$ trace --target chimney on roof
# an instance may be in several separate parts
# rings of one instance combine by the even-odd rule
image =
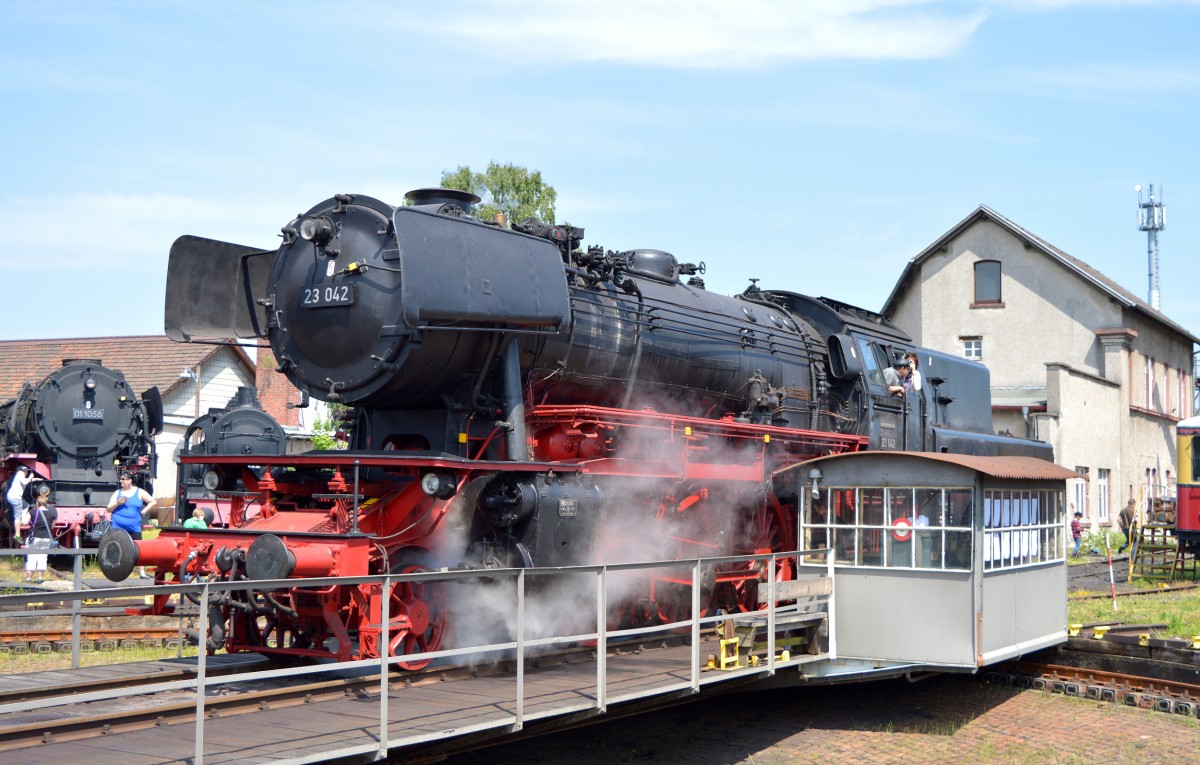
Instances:
[[[264,410],[269,414],[283,427],[297,427],[300,423],[300,414],[296,409],[287,407],[289,402],[297,403],[299,399],[299,392],[282,373],[275,371],[275,359],[268,350],[260,350],[256,364],[256,384],[258,399]]]

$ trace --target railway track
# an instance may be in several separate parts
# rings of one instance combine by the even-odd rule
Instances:
[[[80,646],[82,651],[111,651],[122,648],[174,647],[186,639],[176,627],[163,628],[143,628],[83,629],[80,633]],[[73,632],[69,629],[27,629],[0,632],[0,653],[47,653],[59,651],[70,651]]]
[[[1200,719],[1200,653],[1182,645],[1185,641],[1156,641],[1158,645],[1151,645],[1144,635],[1107,635],[1102,639],[1079,637],[1071,638],[1065,646],[1035,654],[1026,659],[1004,662],[982,673],[981,678],[987,682],[1149,709]]]

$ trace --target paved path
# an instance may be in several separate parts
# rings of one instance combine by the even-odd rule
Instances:
[[[810,688],[730,695],[628,720],[620,720],[446,760],[447,765],[487,762],[491,765],[650,763],[657,765],[790,765],[794,763],[949,763],[955,765],[1016,763],[1070,765],[1185,763],[1200,761],[1200,721],[1104,703],[987,685],[963,676],[944,676],[912,684],[896,681],[842,687]]]

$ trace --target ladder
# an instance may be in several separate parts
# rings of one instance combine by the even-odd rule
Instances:
[[[1173,534],[1174,527],[1164,524],[1141,524],[1137,528],[1132,561],[1130,568],[1130,578],[1138,577],[1150,580],[1173,581],[1186,564],[1184,548],[1177,544]]]

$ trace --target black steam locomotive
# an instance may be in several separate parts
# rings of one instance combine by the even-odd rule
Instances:
[[[162,431],[162,408],[158,388],[151,388],[137,396],[120,371],[106,368],[97,360],[67,359],[62,367],[35,384],[26,383],[15,399],[0,406],[0,443],[6,455],[6,468],[11,471],[18,463],[30,466],[43,480],[30,488],[46,495],[58,510],[57,530],[63,544],[70,544],[81,529],[89,525],[89,514],[104,507],[117,485],[118,473],[127,470],[139,485],[150,487],[157,468],[152,436]]]
[[[466,456],[460,434],[500,411],[508,421],[506,448],[497,443],[488,452],[512,460],[528,459],[520,411],[523,403],[639,408],[717,418],[731,412],[742,422],[870,436],[872,448],[1049,456],[1046,443],[992,435],[988,370],[966,359],[914,347],[910,338],[881,315],[823,298],[751,287],[733,298],[707,292],[696,274],[704,269],[657,250],[609,252],[595,246],[578,251],[583,229],[526,223],[507,230],[470,217],[471,194],[449,190],[413,191],[411,206],[393,207],[368,197],[341,195],[322,203],[284,228],[281,248],[267,252],[185,236],[174,245],[168,285],[167,333],[175,338],[228,332],[269,338],[280,369],[305,394],[354,407],[354,448],[375,449],[400,445]],[[916,349],[928,387],[912,399],[887,396],[883,372],[893,357]]]
[[[669,560],[794,550],[801,492],[787,467],[821,455],[865,448],[1051,457],[1048,444],[993,434],[987,368],[969,361],[918,347],[883,316],[828,299],[757,287],[730,298],[704,289],[704,264],[682,263],[663,250],[580,249],[583,229],[528,220],[509,229],[473,218],[471,194],[435,188],[409,193],[411,205],[395,207],[365,196],[336,195],[285,225],[280,247],[266,250],[183,236],[173,245],[167,279],[166,334],[180,341],[202,336],[267,338],[279,369],[306,395],[342,406],[349,450],[274,457],[180,457],[209,465],[216,491],[256,495],[262,513],[239,527],[200,534],[167,529],[149,546],[114,532],[100,547],[105,574],[119,580],[138,564],[156,566],[161,582],[201,575],[254,580],[417,571],[428,565],[549,566],[650,559]],[[271,598],[223,603],[225,625],[209,639],[231,650],[361,659],[380,653],[379,588],[362,585],[312,603],[304,591],[274,591]],[[405,583],[394,593],[387,639],[395,655],[440,647],[449,627],[445,604],[434,594]],[[705,584],[705,608],[756,610],[761,567],[730,563]],[[668,572],[654,579],[622,618],[672,620],[681,605],[679,579]],[[917,352],[926,384],[913,394],[889,394],[884,371],[900,353]],[[795,561],[777,571],[782,579],[793,576]]]
[[[213,408],[193,421],[185,432],[176,456],[211,455],[283,455],[286,449],[286,434],[277,421],[261,407],[255,388],[242,386],[224,408]],[[195,509],[201,509],[207,526],[227,526],[231,523],[229,498],[218,495],[218,476],[207,464],[190,462],[179,466],[176,508],[180,524],[190,517]],[[236,489],[245,490],[244,484]]]

